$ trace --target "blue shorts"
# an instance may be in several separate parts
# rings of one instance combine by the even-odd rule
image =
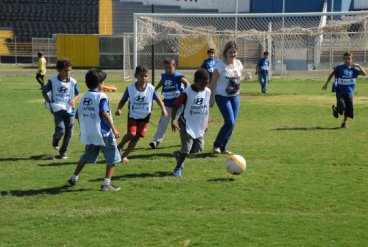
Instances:
[[[92,144],[88,145],[85,146],[85,151],[83,155],[81,156],[80,160],[84,161],[88,163],[95,163],[97,160],[101,150],[106,160],[107,165],[113,165],[118,163],[121,162],[121,157],[119,152],[117,148],[117,144],[116,140],[110,137],[104,137],[105,146],[97,146]]]

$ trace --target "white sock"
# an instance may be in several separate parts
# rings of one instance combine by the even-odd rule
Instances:
[[[111,181],[110,179],[106,178],[104,178],[104,180],[103,184],[105,185],[109,185]]]
[[[79,177],[80,176],[76,175],[73,174],[71,178],[73,181],[77,181]]]

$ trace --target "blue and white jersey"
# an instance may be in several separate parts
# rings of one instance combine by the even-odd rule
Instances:
[[[213,74],[215,67],[215,66],[218,61],[217,59],[207,58],[209,59],[204,60],[204,61],[201,66],[201,68],[206,69],[208,72],[210,76],[210,82],[211,82]]]
[[[270,63],[268,59],[262,58],[261,58],[258,64],[258,70],[260,74],[268,75],[269,67]]]
[[[165,106],[169,107],[173,107],[172,106],[174,102],[179,96],[184,89],[184,87],[182,84],[181,80],[184,76],[183,74],[179,72],[175,72],[171,75],[168,75],[166,72],[161,74],[162,90],[162,94],[164,98],[164,102]]]
[[[357,79],[358,76],[360,72],[359,68],[351,66],[340,65],[335,68],[335,69],[336,91],[338,93],[350,93],[354,92],[355,86]]]
[[[74,108],[70,104],[71,100],[73,100],[75,96],[79,94],[79,90],[77,85],[77,81],[73,78],[70,78],[65,82],[59,80],[58,75],[50,78],[48,82],[45,86],[43,90],[48,94],[50,99],[52,103],[50,104],[53,111],[56,114],[60,113],[62,114],[67,113],[74,116]]]

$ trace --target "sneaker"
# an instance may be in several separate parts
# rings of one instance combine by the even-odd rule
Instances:
[[[153,141],[149,143],[150,147],[153,149],[157,149],[158,145],[159,147],[160,142]]]
[[[179,151],[175,151],[172,153],[174,157],[176,160],[176,162],[178,162],[179,156]],[[180,167],[182,169],[184,169],[184,163],[182,163]]]
[[[336,118],[340,117],[339,116],[338,111],[337,113],[336,106],[334,105],[332,105],[333,116]]]
[[[109,184],[107,185],[103,184],[102,186],[101,184],[101,189],[99,189],[103,192],[108,191],[118,191],[122,188],[112,185],[113,184]]]
[[[77,184],[78,181],[77,180],[69,179],[66,184],[67,187],[71,187]]]
[[[222,152],[221,150],[221,154],[227,154],[231,155],[234,153],[232,152],[227,150],[223,150]]]
[[[55,150],[59,150],[61,148],[58,146],[53,146],[54,151]]]
[[[181,168],[175,168],[173,172],[173,176],[178,177],[182,176],[181,175]]]
[[[55,156],[56,159],[65,159],[63,160],[68,159],[67,155],[68,154],[65,153]]]
[[[212,148],[214,149],[212,149],[215,154],[221,154],[221,149],[217,147],[218,148],[214,147]]]
[[[348,125],[348,123],[347,122],[343,122],[341,125],[341,128],[349,128]]]

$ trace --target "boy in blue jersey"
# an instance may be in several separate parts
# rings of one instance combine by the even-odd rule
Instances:
[[[164,98],[163,102],[164,102],[165,107],[168,114],[167,116],[162,115],[159,122],[156,133],[153,138],[153,140],[149,144],[151,148],[156,149],[161,142],[162,142],[169,123],[173,105],[174,102],[179,96],[184,89],[182,83],[186,87],[190,86],[189,81],[185,78],[183,74],[175,71],[176,67],[176,61],[173,59],[165,59],[164,64],[164,68],[165,72],[161,74],[161,79],[155,89],[158,90],[162,85],[162,94]]]
[[[270,63],[268,59],[269,54],[266,50],[263,54],[263,58],[261,58],[256,67],[255,75],[259,74],[258,75],[259,82],[261,86],[261,90],[263,94],[267,93],[267,87],[269,71],[269,67]]]
[[[147,82],[148,76],[148,69],[144,66],[140,65],[136,67],[134,76],[138,80],[128,86],[121,99],[115,113],[118,117],[122,112],[122,108],[129,99],[127,132],[119,143],[118,148],[119,150],[123,149],[124,145],[129,142],[128,146],[122,155],[122,163],[128,163],[129,161],[128,156],[138,142],[140,138],[145,136],[147,130],[152,108],[152,101],[155,100],[162,110],[162,116],[167,118],[167,113],[164,104],[160,98],[159,98],[155,89],[152,85]]]
[[[67,58],[62,58],[57,60],[56,64],[56,68],[59,73],[58,75],[50,78],[42,90],[42,94],[46,101],[49,105],[50,109],[54,116],[55,130],[52,141],[52,145],[55,150],[59,150],[59,155],[54,157],[58,159],[67,159],[67,150],[73,132],[75,111],[74,110],[75,104],[79,97],[79,91],[76,79],[69,77],[72,69],[72,62]],[[64,135],[63,143],[61,147],[59,147],[59,142]]]
[[[87,72],[85,78],[87,87],[90,90],[84,94],[78,108],[78,118],[81,132],[80,139],[81,142],[86,145],[84,153],[81,157],[75,170],[71,178],[67,181],[66,186],[71,187],[75,185],[78,181],[79,175],[86,163],[95,163],[101,151],[105,158],[107,163],[104,181],[101,187],[101,191],[117,191],[121,189],[111,184],[111,179],[115,169],[115,165],[121,161],[115,138],[119,138],[119,132],[114,126],[109,106],[107,95],[102,92],[103,84],[107,74],[98,69],[92,69]]]
[[[215,65],[218,61],[219,60],[215,59],[215,49],[212,48],[207,51],[208,58],[202,63],[201,68],[207,70],[207,73],[208,71],[210,78],[210,82],[208,83],[211,83],[212,78],[215,66]]]
[[[353,57],[351,53],[345,53],[343,59],[344,57],[344,64],[336,66],[333,72],[329,76],[326,82],[321,89],[326,90],[329,82],[335,76],[336,87],[335,85],[337,104],[332,106],[332,111],[335,118],[339,118],[339,114],[345,116],[341,125],[342,128],[348,128],[348,124],[347,122],[348,118],[353,119],[354,115],[353,100],[353,94],[358,75],[366,76],[368,74],[366,72],[359,64],[353,63]]]

